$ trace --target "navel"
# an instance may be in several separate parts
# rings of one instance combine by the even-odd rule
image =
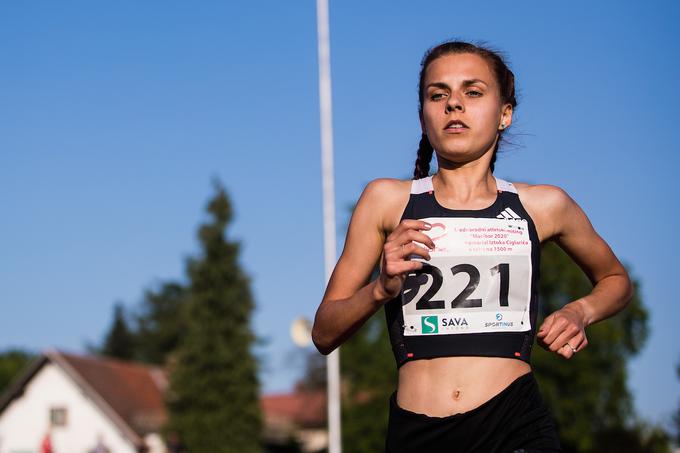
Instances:
[[[460,389],[455,389],[457,390],[454,390],[452,398],[454,399],[452,400],[460,400],[461,396],[461,392]]]

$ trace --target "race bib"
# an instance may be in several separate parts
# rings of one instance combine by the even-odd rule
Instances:
[[[407,276],[402,293],[402,305],[405,336],[497,332],[516,332],[530,330],[530,310],[532,270],[531,261],[531,243],[526,220],[487,218],[436,218],[421,219],[433,225],[431,230],[422,232],[432,238],[436,246],[435,250],[430,252],[431,260],[427,261],[416,255],[412,255],[411,259],[424,262],[424,268]]]

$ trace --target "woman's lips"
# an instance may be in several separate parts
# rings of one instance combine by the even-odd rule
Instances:
[[[459,134],[467,130],[469,128],[463,127],[458,127],[456,128],[445,128],[444,131],[445,133],[450,134]]]
[[[445,124],[444,131],[447,134],[459,134],[463,133],[467,129],[469,129],[467,125],[459,118],[454,118],[456,119],[452,119]]]

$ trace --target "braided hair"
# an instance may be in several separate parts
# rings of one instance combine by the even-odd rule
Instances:
[[[421,62],[418,90],[419,102],[419,113],[422,118],[423,94],[423,84],[427,67],[435,60],[443,55],[468,53],[475,54],[483,58],[487,63],[494,74],[499,86],[501,103],[512,105],[513,111],[517,105],[515,94],[514,75],[508,67],[500,53],[480,45],[476,45],[461,41],[449,41],[433,47],[426,52]],[[429,176],[430,164],[434,150],[426,134],[423,133],[420,141],[416,159],[413,179],[418,179]],[[499,132],[499,138],[496,142],[491,159],[490,168],[493,173],[499,144],[507,127]]]

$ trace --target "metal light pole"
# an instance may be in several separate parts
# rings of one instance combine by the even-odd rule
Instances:
[[[328,0],[317,0],[318,59],[319,65],[319,94],[320,102],[322,169],[323,203],[324,235],[325,279],[327,284],[330,278],[336,259],[335,207],[334,199],[333,158],[332,120],[330,61],[329,26]],[[329,453],[341,453],[340,390],[339,348],[327,356],[327,387],[328,411]]]

